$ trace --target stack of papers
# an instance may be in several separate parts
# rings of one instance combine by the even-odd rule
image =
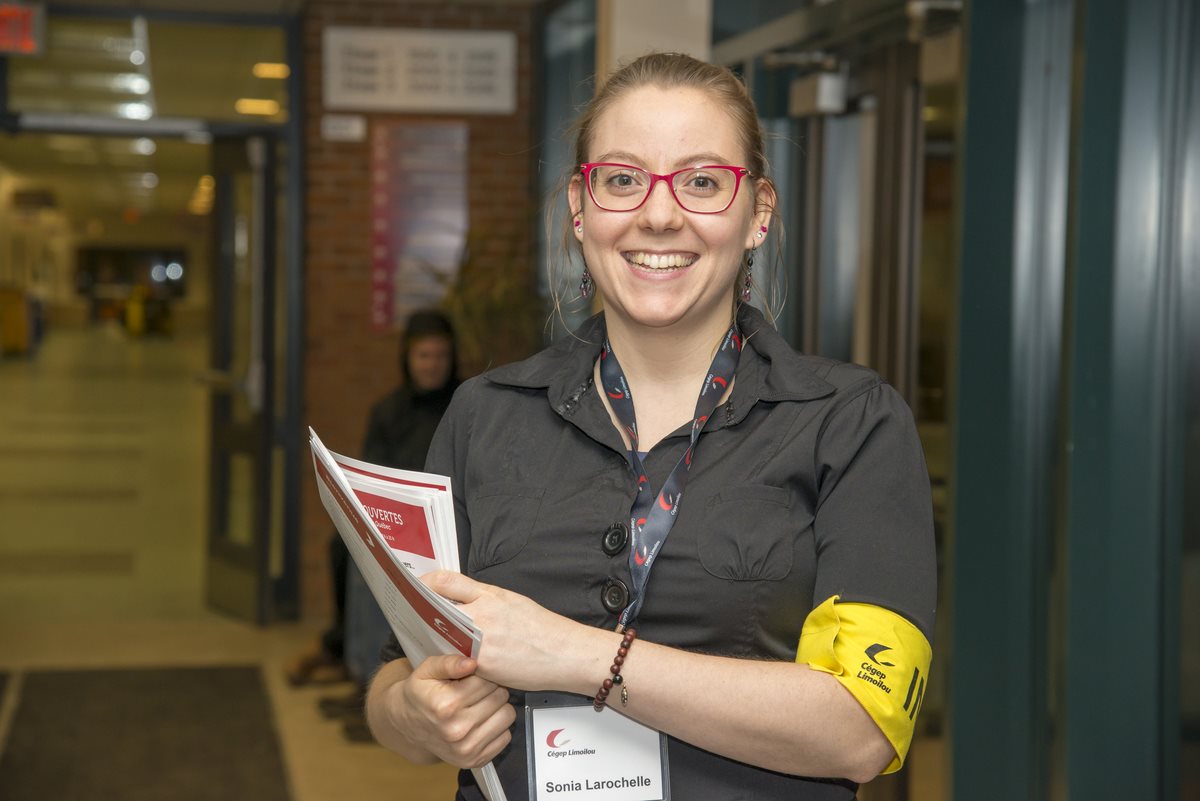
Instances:
[[[460,566],[450,478],[421,472],[397,470],[352,459],[329,451],[310,427],[310,446],[321,500],[413,667],[430,655],[456,653],[476,658],[483,635],[458,606],[427,588],[418,576],[437,569],[459,571]],[[492,763],[472,772],[489,801],[507,801]]]

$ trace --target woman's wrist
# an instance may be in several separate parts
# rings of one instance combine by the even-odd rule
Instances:
[[[570,672],[570,685],[560,689],[577,694],[593,697],[605,678],[611,678],[610,668],[613,662],[613,657],[621,645],[622,635],[614,631],[592,627],[588,627],[587,637],[582,643],[575,666]]]
[[[628,692],[624,682],[623,670],[626,658],[633,643],[637,636],[637,630],[633,627],[627,627],[621,633],[621,640],[609,670],[609,675],[604,678],[593,699],[593,706],[597,712],[601,712],[608,701],[610,694],[615,693],[619,696],[622,707],[628,703]]]

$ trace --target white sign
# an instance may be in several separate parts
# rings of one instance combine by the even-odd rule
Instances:
[[[355,114],[324,114],[321,118],[321,135],[325,141],[348,142],[365,142],[367,131],[367,124],[366,119],[363,115]]]
[[[453,112],[487,114],[513,114],[516,109],[516,34],[508,31],[455,31],[416,29],[384,29],[349,27],[326,27],[323,36],[323,97],[325,109],[426,113]]]
[[[626,717],[608,707],[597,713],[590,704],[560,707],[533,708],[529,737],[530,757],[534,763],[532,797],[538,801],[659,801],[668,797],[663,774],[663,756],[660,733]]]

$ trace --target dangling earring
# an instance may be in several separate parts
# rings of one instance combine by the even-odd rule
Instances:
[[[593,280],[589,270],[585,266],[585,268],[582,274],[579,291],[581,299],[587,300],[592,293],[594,286]]]
[[[751,296],[752,284],[752,268],[754,260],[754,251],[752,250],[747,253],[746,259],[744,284],[741,293],[741,298],[742,302],[749,302]]]

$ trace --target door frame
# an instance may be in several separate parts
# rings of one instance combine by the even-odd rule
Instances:
[[[282,550],[279,576],[261,576],[266,609],[257,616],[257,624],[297,619],[300,612],[300,548],[302,412],[304,380],[304,310],[305,306],[304,243],[301,226],[305,210],[304,122],[306,109],[303,34],[300,16],[187,12],[147,9],[137,11],[53,4],[47,8],[47,22],[56,17],[133,20],[136,16],[155,21],[281,28],[284,32],[286,57],[291,70],[286,82],[289,101],[288,121],[273,125],[236,123],[188,118],[157,118],[143,121],[74,114],[21,113],[9,109],[7,57],[0,54],[0,130],[11,133],[65,133],[104,136],[171,138],[267,135],[286,150],[282,167],[288,191],[283,201],[283,288],[285,345],[283,363],[276,366],[284,371],[282,412],[269,429],[271,440],[283,450],[281,506],[276,511],[282,522]]]

